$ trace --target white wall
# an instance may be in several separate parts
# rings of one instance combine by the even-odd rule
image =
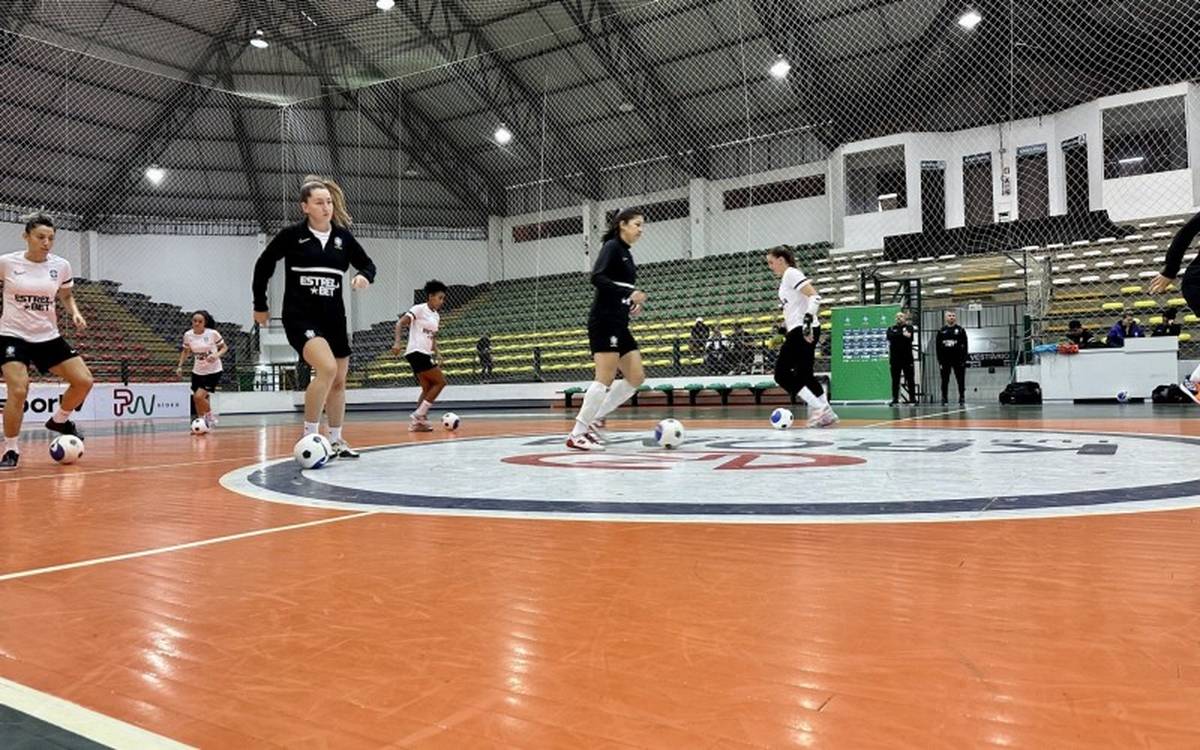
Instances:
[[[1107,209],[1112,220],[1118,222],[1190,212],[1193,208],[1192,191],[1193,174],[1191,170],[1184,169],[1174,171],[1103,180],[1103,205]]]
[[[839,206],[843,216],[842,246],[845,251],[852,252],[881,248],[886,236],[920,231],[920,160],[933,156],[918,156],[926,151],[918,146],[919,138],[914,134],[906,133],[847,144],[834,154],[838,161],[839,191],[830,197],[834,204]],[[887,211],[853,215],[845,215],[845,192],[844,155],[887,147],[904,145],[906,169],[906,207]]]
[[[512,229],[517,226],[582,215],[582,206],[548,210],[540,214],[527,214],[505,217],[501,223],[499,263],[499,275],[494,280],[522,278],[533,276],[557,274],[575,271],[582,272],[590,267],[583,233],[518,243],[513,240]]]
[[[827,161],[810,164],[771,171],[755,175],[751,178],[743,177],[709,181],[705,187],[706,255],[765,248],[781,244],[804,244],[831,241],[829,178],[826,174],[826,195],[725,211],[723,195],[726,191],[746,187],[751,184],[762,184],[827,173]]]
[[[251,282],[253,265],[259,253],[257,236],[203,236],[117,235],[97,234],[96,238],[95,263],[91,277],[121,282],[121,291],[147,293],[153,300],[180,305],[186,311],[200,308],[207,309],[217,319],[249,326],[251,322]]]

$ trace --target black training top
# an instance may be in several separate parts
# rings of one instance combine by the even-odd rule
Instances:
[[[1200,232],[1200,213],[1198,213],[1182,227],[1173,240],[1167,253],[1162,275],[1170,279],[1176,278],[1182,262],[1183,257],[1192,242]],[[1192,265],[1196,265],[1196,260],[1192,260]]]
[[[597,288],[588,321],[601,320],[628,323],[630,315],[630,295],[635,290],[636,268],[629,246],[618,237],[606,241],[602,246],[591,275],[591,283]]]
[[[965,329],[956,324],[943,326],[938,332],[936,338],[936,356],[939,363],[944,365],[957,364],[964,364],[968,358],[968,339]]]
[[[305,221],[284,228],[268,245],[255,264],[252,286],[254,311],[267,311],[267,285],[279,260],[284,258],[286,274],[282,315],[286,319],[326,320],[346,317],[341,287],[343,275],[351,265],[369,281],[374,282],[376,268],[359,243],[346,228],[333,224],[327,244],[323,248]]]

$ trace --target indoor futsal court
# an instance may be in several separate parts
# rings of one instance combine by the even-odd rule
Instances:
[[[0,4],[0,750],[316,749],[1167,749],[1200,749],[1200,4],[1188,0],[213,0],[19,0]]]

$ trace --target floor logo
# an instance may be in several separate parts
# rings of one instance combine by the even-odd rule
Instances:
[[[668,451],[650,445],[643,434],[614,433],[605,453],[566,452],[560,436],[484,438],[410,444],[367,450],[358,462],[335,463],[323,470],[300,472],[291,460],[240,469],[225,476],[221,483],[234,491],[270,501],[359,509],[366,507],[397,512],[528,517],[743,522],[829,522],[963,520],[1127,512],[1200,506],[1200,467],[1193,459],[1200,440],[1171,436],[971,429],[848,428],[819,432],[724,429],[695,431],[680,450]]]

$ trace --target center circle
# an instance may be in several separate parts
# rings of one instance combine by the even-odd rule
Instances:
[[[381,447],[364,451],[357,461],[337,461],[318,471],[301,471],[290,459],[236,470],[221,480],[226,488],[261,499],[327,507],[438,514],[622,520],[817,522],[967,520],[1156,510],[1200,506],[1200,471],[1190,471],[1199,440],[1171,436],[977,429],[843,428],[826,431],[766,431],[759,429],[713,429],[693,431],[679,450],[663,450],[641,433],[611,433],[607,452],[567,451],[560,436],[457,439]]]

